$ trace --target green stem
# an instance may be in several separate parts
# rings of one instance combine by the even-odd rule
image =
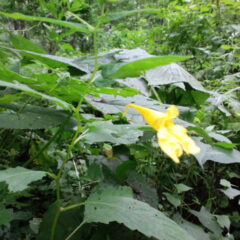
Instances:
[[[161,105],[162,103],[161,98],[160,97],[156,90],[153,86],[150,86],[151,90],[159,102]]]
[[[60,201],[61,195],[60,197],[61,187],[60,182],[62,174],[64,170],[65,166],[69,159],[71,155],[73,148],[75,145],[77,141],[75,140],[79,139],[79,135],[83,129],[81,125],[81,121],[80,112],[81,106],[84,99],[84,95],[82,95],[80,99],[76,108],[73,107],[73,111],[78,123],[77,129],[75,133],[67,150],[67,154],[61,166],[55,179],[56,187],[56,195],[57,201],[61,202]],[[74,14],[71,13],[69,14],[73,16],[81,22],[85,24],[89,27],[89,29],[93,31],[93,46],[94,50],[95,64],[93,72],[89,80],[88,81],[88,85],[91,85],[94,80],[96,74],[98,70],[98,37],[97,33],[100,26],[102,22],[100,20],[95,28],[90,25],[82,19]],[[57,212],[55,216],[51,231],[51,236],[50,240],[54,240],[55,233],[58,219],[61,211],[65,211],[64,209],[62,210],[60,204]],[[80,228],[84,223],[83,221],[66,239],[67,240],[71,238]],[[104,13],[104,7],[102,7],[102,12],[101,14],[103,17]],[[68,207],[67,210],[74,208],[75,207]],[[79,206],[84,204],[86,203],[81,203],[76,206]]]
[[[83,223],[79,223],[81,224],[73,230],[67,237],[67,238],[64,239],[66,240],[70,240],[71,237],[82,227],[85,223],[85,221],[81,222]]]

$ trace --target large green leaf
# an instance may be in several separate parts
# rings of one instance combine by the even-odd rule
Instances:
[[[69,28],[77,32],[86,32],[84,33],[90,32],[88,28],[85,25],[74,22],[69,22],[55,19],[51,18],[42,17],[30,16],[24,15],[20,13],[8,13],[0,11],[0,15],[1,15],[15,19],[30,21],[36,21],[52,23],[57,25]]]
[[[176,214],[174,217],[174,220],[183,228],[191,235],[197,240],[210,240],[210,236],[199,226],[183,219],[180,215]]]
[[[0,86],[5,87],[11,88],[22,91],[26,94],[36,97],[40,97],[44,99],[46,99],[50,101],[54,102],[60,106],[65,109],[70,109],[70,105],[64,101],[55,97],[52,97],[43,93],[41,93],[27,86],[28,85],[17,83],[19,82],[13,83],[7,82],[0,80]]]
[[[109,121],[106,122],[102,121],[98,121],[100,122],[95,122],[87,126],[89,127],[88,131],[84,137],[83,138],[84,141],[90,144],[101,142],[109,142],[117,144],[130,144],[135,143],[138,139],[139,137],[143,135],[143,132],[137,129],[141,126],[137,125],[132,125],[122,124],[114,125]]]
[[[50,128],[55,127],[63,123],[68,117],[69,113],[65,111],[46,108],[35,106],[26,106],[23,108],[17,105],[4,105],[0,105],[0,106],[5,108],[14,110],[15,112],[4,111],[0,112],[0,128],[15,129],[39,129]],[[77,125],[73,118],[65,125],[71,128]]]
[[[127,105],[131,103],[139,105],[156,110],[164,113],[169,105],[164,104],[160,104],[158,101],[154,100],[142,95],[136,95],[132,97],[125,97],[109,95],[105,94],[101,94],[99,98],[93,97],[86,97],[87,102],[95,108],[100,111],[104,114],[111,114],[124,113],[126,106]],[[139,112],[135,110],[130,108],[127,114],[127,118],[131,120],[131,122],[132,122],[143,125],[145,122]],[[180,119],[176,119],[175,122],[186,127],[191,126],[193,126],[193,124],[187,122]],[[187,113],[191,110],[187,107],[178,106],[179,109],[181,113]]]
[[[80,65],[75,63],[74,60],[64,57],[46,54],[39,53],[31,51],[23,50],[15,50],[17,49],[13,50],[21,54],[30,58],[35,59],[53,68],[58,68],[65,67],[65,68],[70,66],[81,71],[82,72],[87,72],[87,70]]]
[[[102,191],[97,191],[93,193],[89,197],[86,202],[86,206],[84,215],[85,221],[90,223],[93,222],[98,222],[106,224],[117,221],[116,222],[124,224],[127,227],[132,230],[137,230],[148,237],[153,237],[160,240],[194,240],[188,233],[177,224],[161,212],[151,207],[147,204],[143,202],[133,199],[133,195],[131,189],[127,187],[123,187],[118,189],[110,188],[106,188]]]
[[[198,218],[202,225],[208,229],[212,232],[214,233],[217,238],[217,239],[221,239],[222,234],[222,230],[220,226],[217,221],[216,216],[216,215],[211,214],[205,207],[201,207],[200,211],[190,210],[191,213]]]
[[[199,139],[196,139],[197,144],[200,148],[201,150],[199,154],[195,155],[196,158],[198,162],[202,167],[204,163],[209,160],[212,161],[225,164],[238,163],[240,163],[240,152],[234,149],[228,149],[220,147],[214,146],[210,146],[212,145],[202,143]]]
[[[47,175],[47,172],[41,171],[35,171],[20,167],[15,167],[17,168],[10,168],[5,170],[1,170],[0,173],[0,181],[3,181],[7,183],[8,185],[9,191],[15,192],[24,190],[25,189],[28,187],[28,184],[34,181],[42,179],[43,177]]]
[[[161,66],[150,70],[146,72],[146,77],[145,77],[149,84],[150,85],[155,86],[172,84],[177,83],[187,83],[193,88],[199,91],[207,92],[199,81],[198,81],[189,73],[183,68],[179,65],[175,63],[171,63],[171,64],[165,66]]]
[[[103,78],[112,79],[120,78],[133,77],[137,77],[141,75],[144,71],[161,66],[176,62],[188,60],[191,57],[181,56],[152,56],[154,57],[149,57],[125,63],[119,63],[107,65],[103,68],[102,73]]]

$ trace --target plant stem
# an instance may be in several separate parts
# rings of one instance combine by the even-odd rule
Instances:
[[[153,86],[150,86],[151,90],[159,102],[161,105],[162,103],[161,99],[156,90]]]
[[[59,203],[58,210],[55,216],[53,224],[51,230],[51,236],[50,240],[54,240],[55,233],[57,224],[61,211],[65,211],[73,208],[76,207],[75,205],[69,207],[62,210],[60,205],[60,201],[61,195],[60,197],[61,187],[60,182],[62,174],[64,170],[65,166],[69,159],[71,155],[73,149],[78,140],[82,137],[79,135],[83,129],[81,122],[80,111],[82,103],[84,99],[84,95],[82,95],[80,99],[76,108],[72,107],[73,111],[78,123],[76,132],[75,133],[67,150],[67,154],[61,166],[55,179],[56,187],[56,196],[57,200]],[[93,82],[99,66],[98,65],[98,30],[102,22],[100,17],[100,19],[95,28],[90,25],[82,19],[76,15],[72,13],[68,13],[73,16],[81,22],[87,25],[90,30],[93,31],[93,41],[94,55],[95,63],[93,72],[89,80],[88,81],[88,85],[91,85]],[[65,239],[67,240],[71,238],[80,228],[85,222],[83,222]],[[104,14],[104,6],[102,6],[101,12],[101,16],[105,15]],[[77,204],[77,206],[77,207],[86,204],[84,203],[79,203],[81,204]]]
[[[67,237],[66,239],[65,237],[65,240],[69,240],[81,227],[85,224],[85,221],[83,221],[80,225],[71,232]]]

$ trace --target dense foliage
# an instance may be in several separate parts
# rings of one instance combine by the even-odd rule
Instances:
[[[0,160],[0,239],[79,240],[155,239],[166,240],[235,240],[240,239],[240,187],[240,47],[240,4],[239,0],[196,1],[192,0],[134,0],[0,0]],[[139,112],[132,108],[126,109],[127,104],[134,104],[163,113],[172,105],[176,105],[181,114],[174,122],[188,129],[188,134],[201,150],[197,155],[184,154],[177,165],[158,145],[159,137],[154,129],[148,125]]]

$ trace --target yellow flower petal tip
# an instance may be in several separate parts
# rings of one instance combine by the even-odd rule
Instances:
[[[179,125],[174,125],[173,119],[179,116],[179,111],[177,107],[173,105],[168,108],[166,113],[162,113],[154,110],[137,105],[133,104],[128,104],[126,107],[126,111],[130,107],[134,108],[142,114],[148,124],[154,128],[157,132],[158,143],[163,152],[167,155],[176,163],[180,163],[179,157],[181,157],[184,152],[188,154],[198,154],[200,151],[200,149],[195,143],[187,134],[187,129]]]

